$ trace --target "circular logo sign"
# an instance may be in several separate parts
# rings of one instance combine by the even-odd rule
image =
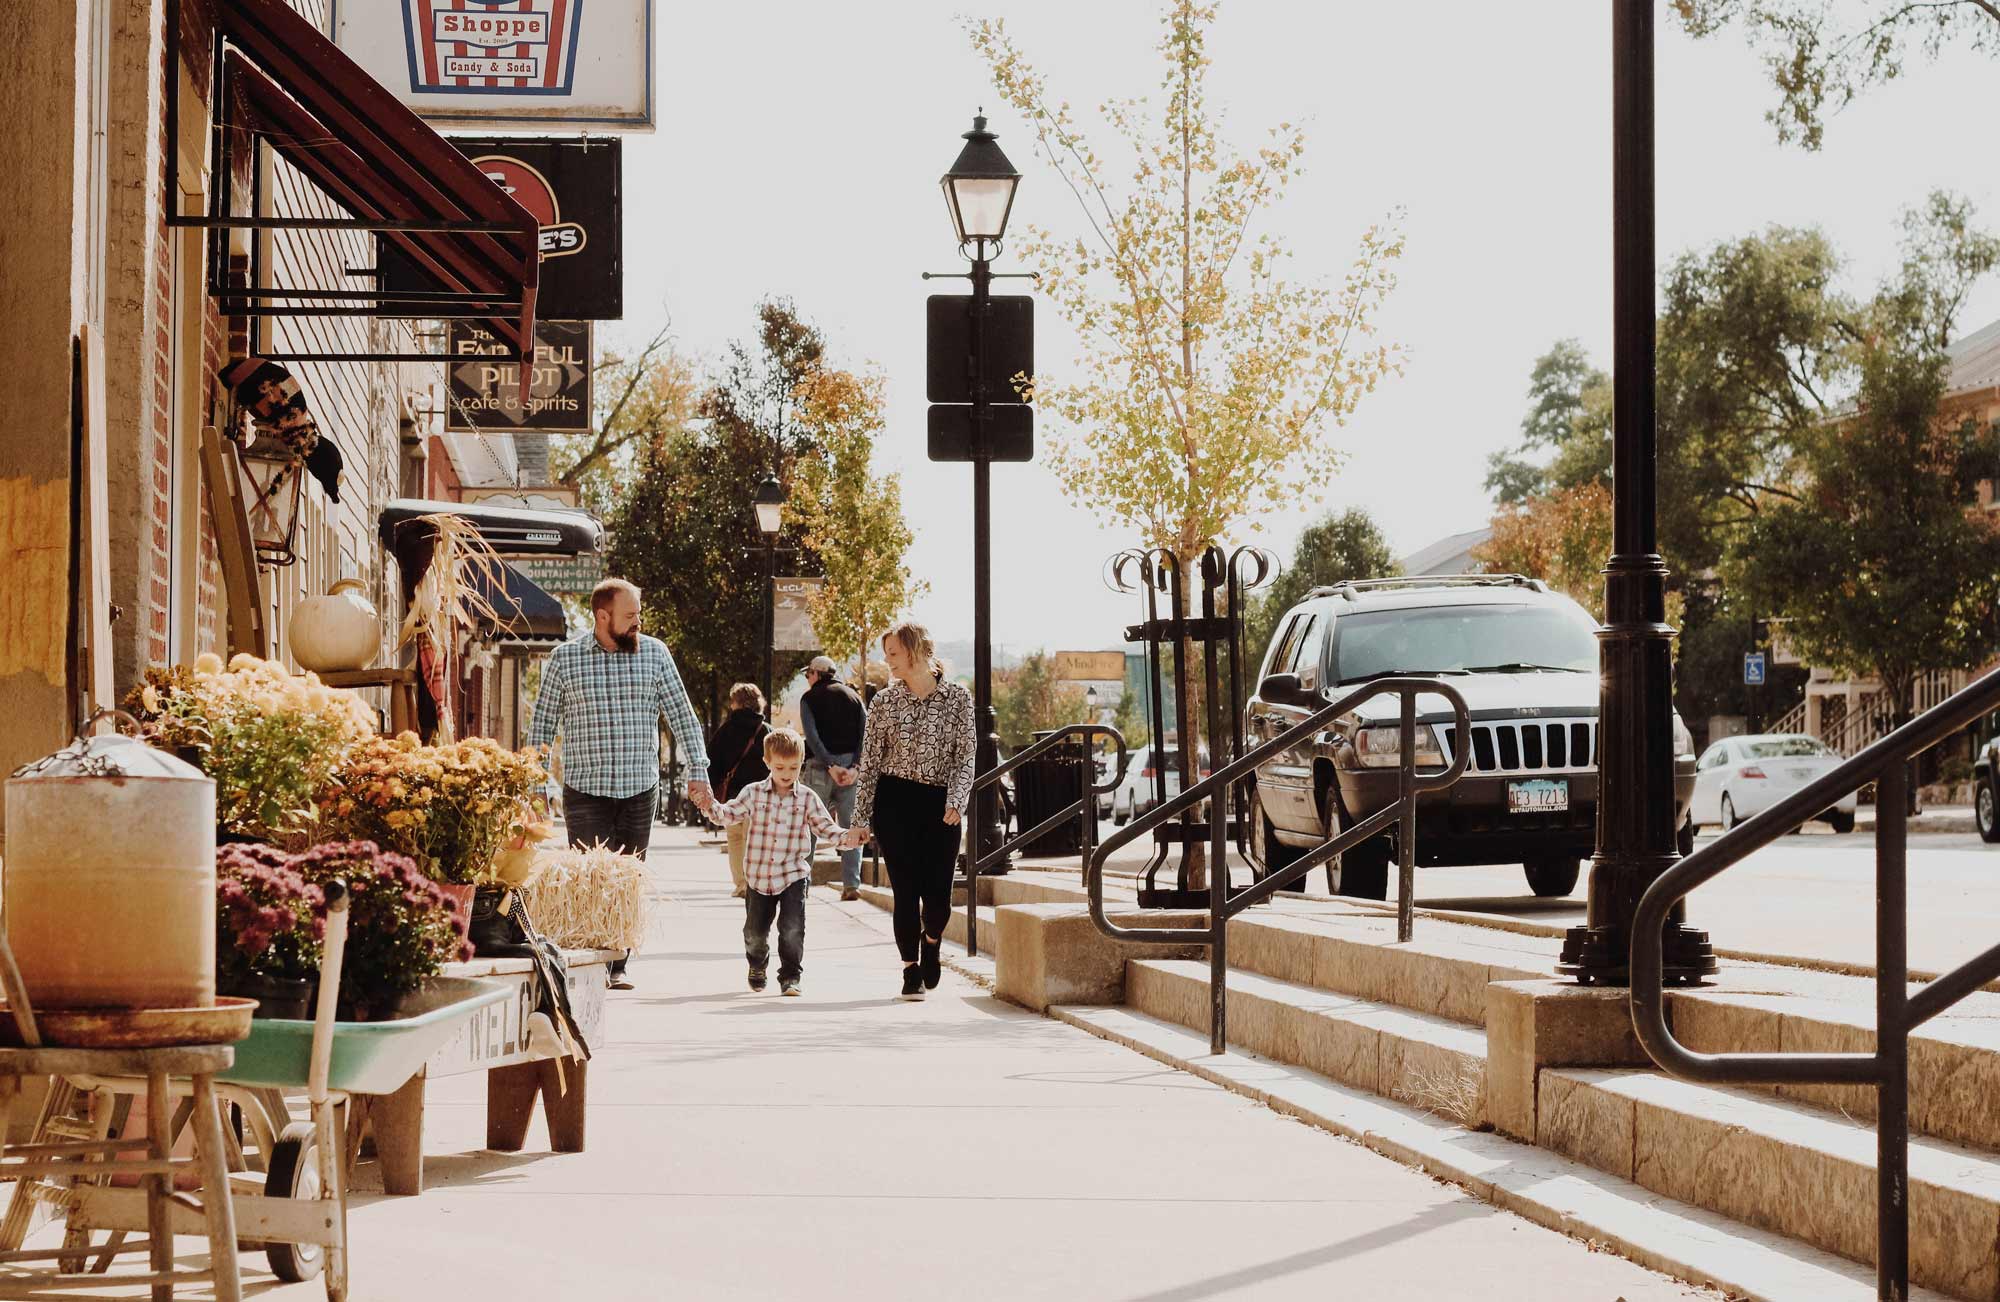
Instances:
[[[513,198],[535,218],[540,228],[539,247],[542,259],[578,253],[586,246],[587,234],[580,225],[561,221],[559,204],[553,188],[539,171],[521,160],[505,155],[487,155],[471,160],[484,174]]]

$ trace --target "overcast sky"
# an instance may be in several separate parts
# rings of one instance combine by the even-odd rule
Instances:
[[[1284,119],[1309,124],[1307,169],[1267,225],[1289,240],[1300,276],[1337,277],[1364,226],[1398,204],[1409,211],[1401,284],[1380,324],[1412,353],[1407,373],[1367,399],[1351,424],[1328,432],[1349,455],[1331,505],[1368,508],[1400,554],[1488,520],[1484,459],[1516,438],[1530,364],[1554,339],[1576,335],[1608,370],[1611,331],[1610,6],[1571,0],[1434,0],[1424,4],[1226,0],[1211,43],[1210,101],[1227,109],[1227,135],[1247,144]],[[1014,218],[1070,230],[1080,219],[1069,191],[1034,158],[1025,124],[1000,103],[948,6],[935,0],[874,0],[852,5],[760,0],[751,4],[659,7],[659,131],[626,141],[626,334],[644,336],[668,313],[682,347],[711,359],[754,327],[753,306],[764,295],[786,295],[825,332],[840,365],[877,367],[888,377],[889,421],[877,465],[902,473],[917,572],[932,588],[916,611],[944,641],[970,636],[971,470],[924,459],[923,298],[935,289],[919,272],[961,270],[937,181],[980,105],[1024,176]],[[1659,239],[1662,258],[1776,223],[1821,226],[1851,260],[1851,286],[1863,289],[1894,266],[1898,212],[1940,185],[1972,196],[1990,227],[2000,223],[1989,131],[1994,64],[1962,56],[1873,93],[1830,125],[1822,153],[1779,148],[1762,114],[1773,98],[1760,63],[1735,33],[1694,44],[1662,20],[1659,60]],[[1038,464],[995,467],[995,642],[1014,650],[1115,647],[1135,608],[1102,586],[1102,559],[1133,540],[1129,530],[1069,501]],[[1160,74],[1156,0],[995,0],[991,7],[1088,126],[1105,98],[1152,93]],[[1039,372],[1057,376],[1074,352],[1071,333],[1044,304],[1037,319]],[[1961,321],[1968,331],[2000,316],[2000,282],[1982,285]],[[1265,538],[1285,553],[1308,519],[1289,512],[1264,518]],[[1057,435],[1052,416],[1039,415],[1038,440]]]

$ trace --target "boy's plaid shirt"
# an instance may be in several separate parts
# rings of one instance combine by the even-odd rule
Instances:
[[[689,781],[707,781],[708,759],[701,730],[670,652],[660,640],[641,634],[636,653],[606,653],[589,630],[556,647],[546,662],[527,744],[547,748],[559,731],[562,736],[562,781],[572,789],[606,798],[628,798],[656,787],[660,778],[660,720],[664,715],[677,740]]]
[[[796,782],[789,793],[778,793],[768,777],[744,788],[735,799],[714,805],[712,818],[724,826],[747,821],[749,828],[744,869],[746,885],[765,895],[779,894],[794,882],[810,877],[813,833],[832,841],[843,831],[815,792]]]

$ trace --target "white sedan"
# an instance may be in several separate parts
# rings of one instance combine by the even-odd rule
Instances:
[[[1693,823],[1719,825],[1726,830],[1776,804],[1842,763],[1842,757],[1808,734],[1767,734],[1732,737],[1714,743],[1699,757],[1690,812]],[[1856,795],[1852,791],[1819,816],[1838,833],[1852,832],[1855,823]]]

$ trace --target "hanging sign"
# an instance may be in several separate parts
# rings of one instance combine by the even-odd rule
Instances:
[[[595,131],[652,131],[654,123],[652,0],[333,0],[331,30],[340,49],[421,117],[447,128],[588,127]]]
[[[535,217],[539,225],[540,279],[536,305],[537,316],[562,321],[622,319],[622,241],[621,142],[615,140],[456,138],[450,140],[470,161]],[[420,269],[392,240],[377,237],[377,266],[385,292],[435,292],[445,288]]]
[[[449,395],[445,429],[455,432],[511,432],[519,430],[582,432],[591,428],[591,323],[537,320],[528,401],[520,401],[517,362],[504,359],[509,347],[484,326],[470,321],[452,320],[447,331]]]
[[[812,622],[809,606],[810,597],[825,583],[821,577],[774,577],[773,649],[791,651],[817,651],[821,645]]]

